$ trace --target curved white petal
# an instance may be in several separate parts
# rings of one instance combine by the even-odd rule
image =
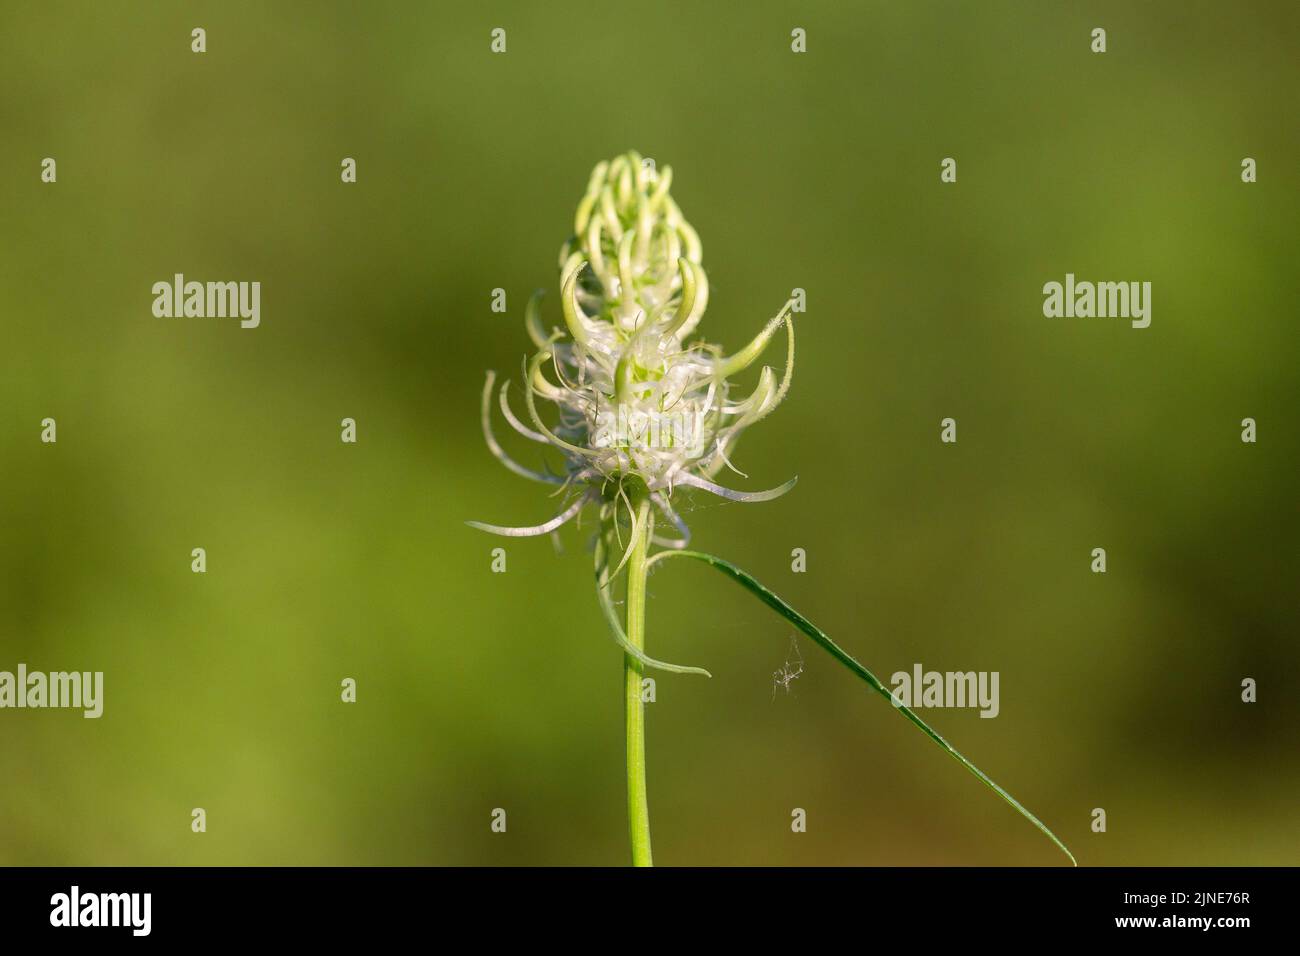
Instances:
[[[503,415],[514,430],[523,436],[541,444],[550,445],[550,441],[542,434],[527,427],[518,419],[509,405],[507,395],[509,381],[502,384],[499,396],[499,402]]]
[[[589,496],[584,494],[580,497],[568,508],[557,516],[542,524],[530,527],[513,527],[501,526],[475,521],[467,521],[466,524],[477,529],[502,536],[513,537],[528,537],[544,535],[549,533],[573,518],[589,500]]]
[[[759,502],[772,500],[783,495],[793,488],[797,481],[797,475],[777,488],[754,492],[743,492],[726,488],[715,483],[687,472],[681,472],[676,477],[676,484],[693,487],[733,501],[746,502]]]
[[[562,480],[557,477],[533,470],[519,464],[507,455],[496,440],[491,426],[490,417],[491,393],[495,378],[495,372],[488,371],[481,401],[481,425],[485,440],[491,454],[508,469],[519,476],[544,483],[558,484]]]

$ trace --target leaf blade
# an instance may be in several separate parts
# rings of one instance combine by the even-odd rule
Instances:
[[[688,550],[664,551],[654,559],[677,556],[693,558],[712,567],[733,579],[782,616],[887,700],[921,731],[1044,834],[1077,866],[1077,861],[1071,852],[1045,824],[950,744],[909,708],[901,704],[873,673],[837,644],[823,631],[746,571],[720,557],[708,553]]]

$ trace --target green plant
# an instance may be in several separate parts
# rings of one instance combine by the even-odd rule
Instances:
[[[771,413],[788,394],[794,366],[794,331],[789,301],[742,350],[731,355],[706,342],[689,341],[708,304],[708,285],[699,238],[670,196],[671,167],[658,171],[633,151],[595,167],[560,256],[561,306],[566,329],[545,330],[539,318],[540,292],[528,304],[524,322],[537,351],[522,364],[522,391],[530,426],[515,416],[505,382],[496,396],[504,418],[519,434],[563,454],[562,472],[529,470],[509,457],[494,438],[490,418],[496,376],[489,372],[482,395],[482,425],[489,450],[514,473],[554,486],[566,502],[556,517],[533,527],[506,527],[470,521],[471,526],[502,536],[536,536],[551,533],[591,505],[598,509],[600,524],[594,549],[597,595],[613,636],[625,653],[625,705],[629,823],[633,864],[652,864],[645,772],[644,711],[640,684],[645,669],[709,676],[705,669],[658,661],[645,653],[644,619],[646,574],[654,564],[673,555],[697,559],[731,577],[791,623],[902,712],[910,721],[1075,859],[1046,826],[889,693],[878,679],[818,628],[747,573],[719,557],[687,549],[690,532],[671,504],[675,489],[691,489],[746,503],[769,500],[790,491],[796,479],[768,491],[740,492],[714,482],[724,467],[736,470],[728,458],[742,432]],[[783,324],[787,332],[787,361],[779,382],[771,367],[763,367],[753,392],[735,399],[731,378],[754,363]],[[554,404],[559,420],[549,427],[538,413],[538,398]],[[624,576],[625,616],[620,621],[612,591]],[[673,529],[672,537],[655,532],[659,520]]]

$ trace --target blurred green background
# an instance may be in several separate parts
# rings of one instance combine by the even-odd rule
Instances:
[[[752,489],[800,476],[794,493],[767,505],[683,499],[699,547],[738,560],[883,676],[912,667],[1001,672],[1001,716],[924,711],[940,731],[1058,832],[1084,865],[1300,863],[1296,431],[1297,5],[1277,3],[502,3],[223,3],[5,4],[0,28],[0,669],[104,670],[104,718],[57,711],[0,711],[0,864],[621,864],[627,860],[620,657],[598,613],[584,536],[505,542],[464,527],[465,518],[530,525],[554,513],[544,490],[502,470],[482,446],[477,409],[485,369],[515,374],[526,347],[521,308],[533,287],[555,288],[556,257],[593,164],[631,147],[675,168],[674,196],[702,236],[713,295],[701,332],[735,349],[800,286],[808,295],[791,398],[738,449]],[[649,718],[650,803],[659,864],[1063,864],[1049,842],[813,646],[790,696],[771,694],[793,629],[706,567],[669,563],[651,579],[650,653],[711,668],[713,680],[661,675]],[[196,280],[260,280],[263,322],[153,318],[151,285],[179,271]],[[1153,323],[1043,317],[1041,287],[1064,276],[1153,282]],[[942,417],[958,419],[959,443],[938,442]],[[1089,573],[1091,548],[1107,548],[1109,573]],[[491,808],[508,810],[508,834],[490,833]],[[790,833],[791,807],[808,810],[808,833]],[[339,442],[342,417],[358,421],[358,444]],[[342,157],[357,158],[358,183],[340,183]],[[495,26],[509,31],[506,55],[488,52]],[[1239,441],[1244,416],[1259,421],[1258,444]],[[190,832],[190,808],[207,809],[208,833]],[[1258,184],[1240,182],[1242,157],[1258,160]],[[490,550],[503,544],[509,572],[490,573]],[[1108,53],[1089,52],[1094,26],[1108,29]],[[1245,676],[1259,680],[1259,703],[1239,701]],[[38,441],[44,417],[58,420],[57,445]],[[342,678],[358,680],[358,703],[339,702]],[[958,183],[938,181],[945,156],[958,159]],[[193,547],[207,548],[208,573],[190,573]],[[508,314],[489,311],[494,287],[508,290]],[[38,179],[45,156],[57,158],[58,184]],[[808,573],[790,573],[793,547],[807,549]],[[1108,833],[1090,833],[1092,808],[1106,808]],[[791,28],[807,30],[808,53],[790,52]],[[206,28],[208,53],[190,53],[193,27]]]

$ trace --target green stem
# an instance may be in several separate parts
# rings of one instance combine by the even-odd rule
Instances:
[[[641,687],[643,668],[641,662],[629,654],[625,654],[625,720],[629,833],[634,866],[652,866],[646,779],[645,744],[645,718]],[[631,554],[627,567],[628,575],[626,598],[626,635],[631,646],[643,651],[645,640],[645,592],[647,569],[647,556],[653,518],[648,497],[641,497],[637,504],[637,515]]]

